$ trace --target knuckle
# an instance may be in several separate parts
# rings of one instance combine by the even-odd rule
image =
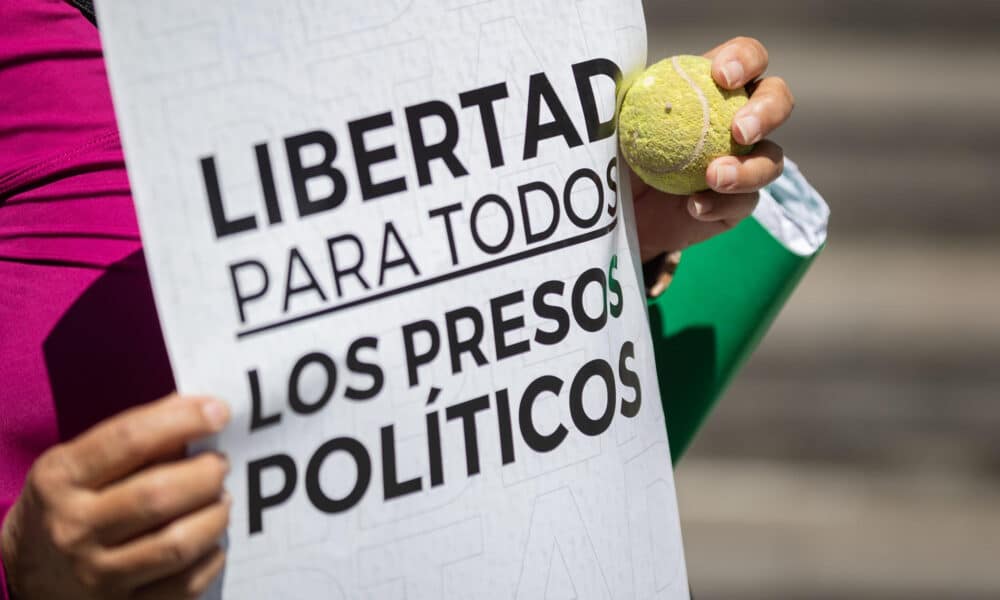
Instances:
[[[30,472],[28,478],[29,483],[40,492],[46,492],[65,484],[71,480],[71,472],[69,466],[69,450],[63,445],[57,445],[44,453],[37,459]]]
[[[795,98],[790,89],[790,87],[785,79],[781,77],[772,77],[772,85],[777,91],[779,96],[783,98],[788,106],[789,110],[793,109],[795,105]]]
[[[753,100],[755,104],[755,111],[772,118],[777,117],[777,113],[783,112],[781,108],[781,98],[773,93],[759,93],[753,96]]]
[[[44,523],[49,540],[53,547],[64,554],[71,555],[76,554],[90,537],[89,527],[71,518],[67,518],[60,514],[50,514]]]
[[[213,453],[207,455],[206,459],[208,468],[211,475],[210,480],[215,488],[221,492],[222,485],[229,470],[229,464],[227,459],[221,454]]]
[[[146,518],[157,519],[165,516],[169,507],[172,489],[163,474],[150,474],[144,482],[137,487],[135,501],[138,509]]]
[[[739,36],[732,41],[743,49],[755,55],[756,57],[765,62],[768,60],[768,51],[762,42],[756,38],[748,36]]]
[[[779,76],[771,76],[767,79],[770,79],[773,86],[782,90],[786,92],[788,91],[788,86],[787,82],[783,77]]]
[[[95,555],[91,554],[79,556],[73,563],[72,566],[73,573],[77,580],[84,588],[93,592],[102,592],[109,590],[111,584],[113,583],[114,575],[113,571]],[[104,596],[103,592],[100,596]]]
[[[71,553],[77,541],[77,539],[73,532],[58,518],[54,516],[49,516],[43,523],[44,529],[49,541],[55,549],[65,554]]]
[[[112,438],[111,442],[122,448],[130,449],[134,451],[139,449],[140,442],[142,438],[138,431],[134,419],[128,418],[123,418],[114,424],[109,433]]]
[[[161,560],[164,564],[173,565],[186,565],[194,559],[194,548],[189,540],[190,536],[186,535],[181,529],[169,529],[165,534],[160,548]]]
[[[191,576],[187,577],[183,585],[182,594],[185,599],[195,600],[203,594],[211,583],[211,580],[205,577],[199,577],[192,574]]]
[[[94,503],[93,498],[86,494],[74,494],[71,501],[66,502],[61,509],[62,521],[68,525],[76,529],[85,539],[89,539],[94,529]]]

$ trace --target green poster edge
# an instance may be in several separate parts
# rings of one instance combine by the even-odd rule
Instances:
[[[660,392],[674,466],[680,460],[724,392],[769,329],[783,306],[822,248],[810,256],[800,256],[788,250],[754,219],[747,219],[732,230],[686,250],[669,288],[658,297],[647,301]]]

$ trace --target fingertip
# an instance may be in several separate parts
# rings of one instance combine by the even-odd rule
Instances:
[[[739,174],[739,162],[735,159],[731,157],[722,157],[712,162],[709,166],[706,175],[706,180],[712,190],[719,192],[726,192],[732,190],[738,182]]]
[[[219,471],[220,476],[224,478],[231,471],[231,464],[228,456],[221,452],[211,450],[206,452],[207,455],[212,456]]]
[[[763,127],[761,119],[753,113],[748,112],[743,114],[739,114],[734,118],[731,132],[735,140],[742,145],[750,146],[755,144],[761,140],[763,136]]]
[[[720,86],[726,89],[734,90],[744,86],[766,71],[768,64],[768,54],[766,48],[757,39],[746,37],[738,37],[731,40],[719,48],[713,59],[713,77]]]
[[[784,169],[784,151],[782,147],[769,139],[766,139],[757,144],[749,157],[761,157],[765,158],[772,163],[775,168],[773,176],[768,182],[772,181],[781,175]]]
[[[724,52],[715,58],[712,69],[713,77],[717,84],[726,89],[737,89],[745,84],[745,74],[746,70],[741,61],[727,52]]]
[[[711,215],[713,208],[713,202],[708,198],[696,194],[689,197],[687,205],[688,211],[692,218],[701,221],[712,221]]]
[[[223,429],[230,419],[230,411],[228,405],[224,402],[215,398],[204,398],[200,400],[200,408],[205,419],[213,432],[217,432]]]
[[[231,468],[230,460],[226,454],[217,450],[204,450],[188,457],[192,460],[200,460],[205,461],[216,468],[220,477],[225,477],[230,472]],[[187,456],[186,451],[181,457]]]

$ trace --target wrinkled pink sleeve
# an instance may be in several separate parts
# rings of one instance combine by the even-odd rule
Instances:
[[[152,400],[174,389],[153,305],[113,111],[97,29],[66,1],[4,0],[0,2],[0,370],[0,525],[19,494],[33,462],[47,449],[131,405]],[[11,600],[8,588],[10,566],[0,554],[0,600]]]

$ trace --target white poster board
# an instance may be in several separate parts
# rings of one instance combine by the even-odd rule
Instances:
[[[401,1],[103,0],[98,13],[127,163],[161,322],[180,392],[214,394],[232,404],[233,423],[210,444],[228,453],[233,467],[226,483],[234,501],[222,596],[228,599],[688,598],[688,591],[668,447],[635,251],[634,226],[627,182],[617,181],[613,79],[645,64],[645,28],[639,0]]]

